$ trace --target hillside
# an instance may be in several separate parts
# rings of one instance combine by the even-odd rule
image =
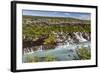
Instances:
[[[85,41],[91,41],[91,28],[90,21],[85,20],[81,20],[72,18],[65,18],[61,17],[63,18],[53,17],[38,17],[34,16],[36,17],[32,16],[23,16],[23,28],[22,26],[23,32],[22,30],[23,38],[23,48],[26,48],[27,46],[29,47],[33,47],[31,46],[35,47],[34,50],[37,50],[37,46],[43,45],[42,50],[43,48],[46,49],[50,49],[54,48],[60,43],[62,43],[63,44],[67,42],[68,43],[79,43]]]
[[[82,20],[74,18],[70,18],[60,17],[47,17],[43,16],[45,17],[35,16],[27,16],[23,15],[23,23],[27,24],[30,23],[36,23],[37,21],[37,23],[41,22],[42,24],[42,22],[50,24],[54,24],[67,23],[75,23],[86,24],[90,24],[90,21],[88,20]]]

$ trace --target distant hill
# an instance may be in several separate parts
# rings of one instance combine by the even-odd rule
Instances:
[[[86,24],[90,24],[90,20],[83,20],[74,18],[64,17],[53,17],[39,16],[31,16],[23,15],[23,23],[27,23],[25,24],[32,23],[36,23],[40,22],[43,23],[41,22],[53,24],[68,23],[75,23]]]

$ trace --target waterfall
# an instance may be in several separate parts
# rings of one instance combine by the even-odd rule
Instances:
[[[68,37],[68,40],[71,40],[71,37]]]
[[[80,37],[82,41],[87,41],[84,37],[83,39],[82,33],[80,33]]]
[[[67,46],[71,45],[69,44],[71,43],[67,42]]]
[[[77,39],[79,39],[80,42],[81,40],[81,39],[79,35],[78,36],[78,32],[74,33]]]
[[[65,43],[66,46],[69,46],[70,44],[68,40],[66,40]]]
[[[74,33],[76,37],[79,41],[80,42],[82,42],[87,41],[87,40],[83,38],[83,37],[81,32],[79,36],[78,32],[77,32],[75,33]]]
[[[66,48],[71,44],[68,42],[66,43],[63,45],[62,44],[63,48],[64,48],[68,49]]]
[[[43,51],[42,48],[44,46],[41,45],[38,50],[39,51]]]
[[[29,49],[32,51],[30,52],[34,53],[33,47]]]
[[[58,43],[58,46],[54,49],[62,49],[66,48],[71,44],[66,40],[64,44],[62,43]]]

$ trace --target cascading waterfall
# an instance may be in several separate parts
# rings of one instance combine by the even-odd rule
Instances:
[[[81,32],[79,36],[78,32],[75,32],[74,34],[79,41],[79,42],[83,42],[87,41],[85,38],[84,39]]]
[[[32,51],[30,52],[34,53],[33,47],[29,49]]]
[[[83,39],[82,33],[80,33],[80,38],[81,38],[83,42],[87,41],[84,37]]]
[[[38,50],[39,51],[43,51],[43,48],[42,50],[43,46],[41,45]]]
[[[58,33],[53,32],[53,35],[54,33],[57,37],[56,41],[58,42],[56,48],[54,49],[64,49],[62,48],[67,49],[72,49],[73,48],[72,44],[73,45],[75,41],[74,38],[67,34],[69,33],[66,33],[66,36],[59,36]],[[74,33],[70,33],[75,36],[75,37],[78,41],[75,42],[79,43],[84,42],[89,41],[87,40],[82,36],[85,35],[89,38],[88,34],[86,33],[76,32],[72,32]],[[28,48],[24,49],[24,52],[27,53],[32,52],[33,54],[36,50],[34,51],[33,49],[35,48],[31,47],[29,50]],[[43,51],[43,45],[42,45],[38,48],[37,49],[37,51]],[[60,37],[64,37],[65,38],[60,38]],[[70,48],[68,47],[71,46]],[[62,32],[62,34],[63,34],[63,33]],[[69,38],[66,38],[67,37]],[[87,45],[86,46],[87,48]]]
[[[75,46],[72,44],[76,44],[74,42],[73,36],[72,39],[69,35],[68,38],[69,39],[64,40],[66,41],[61,44],[62,43],[59,44],[58,42],[58,46],[54,49],[74,49],[78,47],[76,46],[80,46],[80,47],[83,45],[79,45]],[[73,32],[73,33],[78,41],[79,41],[79,43],[83,42],[87,42],[87,40],[83,37],[82,33],[78,32]],[[85,45],[86,47],[88,46],[86,45]],[[58,37],[58,39],[59,39],[59,38]],[[61,39],[60,38],[60,40],[61,40]]]
[[[70,44],[67,40],[64,44],[60,44],[54,49],[65,49],[66,47],[66,50],[69,45],[70,47]]]
[[[42,50],[44,49],[43,45],[39,46],[38,47],[34,52],[29,52],[28,55],[37,56],[41,58],[43,57],[44,58],[46,53],[46,55],[52,55],[54,58],[55,56],[58,61],[61,60],[72,60],[77,59],[78,61],[79,57],[76,51],[76,50],[80,48],[85,47],[91,51],[90,48],[91,50],[91,42],[85,39],[85,38],[83,37],[87,35],[88,38],[88,36],[87,32],[86,34],[80,32],[74,32],[72,33],[70,34],[72,35],[68,35],[64,36],[67,38],[65,39],[61,37],[63,36],[59,36],[59,34],[56,40],[57,42],[57,46],[54,48],[49,50],[49,49],[45,51],[46,50]],[[23,58],[23,62],[27,62],[27,59]],[[25,52],[24,57],[26,57],[27,53],[26,54]],[[29,51],[28,48],[27,51]]]
[[[79,39],[79,42],[81,42],[81,39],[79,35],[78,36],[78,32],[74,33],[77,39]]]
[[[69,44],[71,43],[67,42],[67,46],[71,45]]]

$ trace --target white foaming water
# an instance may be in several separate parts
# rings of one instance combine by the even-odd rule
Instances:
[[[81,38],[83,42],[87,41],[84,37],[83,39],[82,33],[80,33],[80,38]]]
[[[89,47],[90,46],[90,42],[83,42],[78,44],[72,43],[74,44],[70,44],[68,41],[66,44],[62,44],[61,46],[61,44],[55,48],[56,50],[65,49],[76,49],[76,48],[84,46],[85,47]]]
[[[65,41],[68,43],[58,45],[55,49],[59,49],[57,50],[64,49],[68,49],[72,48],[73,44],[72,46],[69,42]]]
[[[42,46],[43,45],[41,45],[38,50],[39,51],[43,51]]]
[[[79,41],[79,42],[83,42],[87,41],[87,40],[83,38],[82,34],[81,32],[79,36],[78,32],[76,32],[74,33],[76,37]]]

